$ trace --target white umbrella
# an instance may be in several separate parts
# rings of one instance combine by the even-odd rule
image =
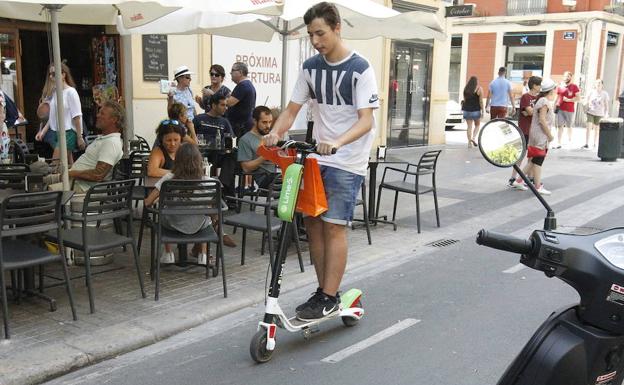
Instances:
[[[0,4],[0,17],[14,19],[47,22],[51,22],[53,60],[55,69],[55,80],[57,104],[57,122],[61,122],[63,114],[62,80],[59,35],[58,23],[75,24],[116,25],[119,15],[123,21],[123,25],[128,28],[140,26],[159,18],[173,11],[199,3],[199,0],[2,0]],[[211,9],[234,12],[240,12],[249,10],[271,14],[276,13],[280,6],[280,0],[201,0],[201,6]],[[65,130],[64,124],[57,124],[61,163],[61,172],[64,191],[70,189],[69,185]]]
[[[286,38],[297,38],[306,33],[303,16],[309,8],[322,0],[282,0],[259,11],[255,11],[257,15],[237,15],[216,16],[214,12],[198,3],[189,8],[178,10],[162,18],[135,28],[128,28],[118,25],[119,33],[124,34],[191,34],[204,33],[260,41],[270,41],[276,32],[283,37],[282,57],[281,104],[283,109],[286,103],[287,49]],[[370,0],[333,0],[341,15],[342,38],[362,40],[378,37],[383,37],[395,39],[428,38],[445,39],[445,34],[435,14],[417,11],[401,13]]]

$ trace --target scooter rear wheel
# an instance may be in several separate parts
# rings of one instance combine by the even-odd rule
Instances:
[[[273,351],[266,349],[267,339],[267,332],[264,328],[260,328],[254,335],[251,341],[250,346],[250,354],[253,360],[258,363],[264,363],[269,361],[272,357]]]
[[[345,316],[341,317],[342,321],[345,326],[350,327],[357,325],[357,324],[359,321],[359,319],[352,317]],[[362,307],[361,301],[359,301],[354,305],[357,307]]]

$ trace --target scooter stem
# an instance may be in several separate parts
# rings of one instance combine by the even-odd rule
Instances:
[[[547,210],[547,215],[544,220],[544,230],[550,231],[555,230],[557,226],[554,212],[552,209],[543,197],[537,190],[535,187],[517,164],[513,164],[513,168],[523,180],[528,187],[532,192],[538,199]]]

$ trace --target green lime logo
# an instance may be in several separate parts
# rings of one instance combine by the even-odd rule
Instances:
[[[288,211],[288,206],[286,205],[280,205],[279,208],[279,212],[283,214],[287,213]]]

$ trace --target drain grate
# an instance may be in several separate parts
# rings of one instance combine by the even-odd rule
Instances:
[[[459,240],[449,239],[441,239],[429,243],[424,246],[427,246],[436,247],[440,248],[449,246],[459,242]]]

